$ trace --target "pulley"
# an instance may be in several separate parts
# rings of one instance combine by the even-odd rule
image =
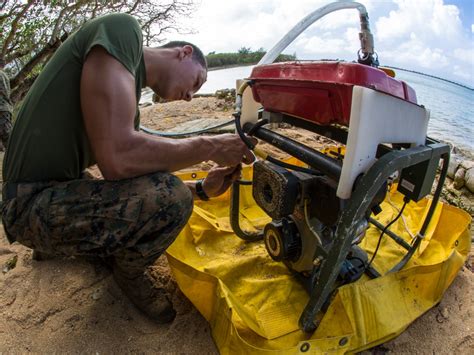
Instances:
[[[291,219],[285,218],[279,221],[273,221],[265,226],[264,233],[264,240],[267,251],[274,261],[295,261],[300,257],[302,246],[301,239],[295,224]]]

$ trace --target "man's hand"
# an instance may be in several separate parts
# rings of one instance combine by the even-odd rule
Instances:
[[[206,177],[203,182],[203,189],[208,197],[215,197],[220,195],[224,193],[230,186],[234,181],[240,178],[242,168],[241,164],[237,164],[239,165],[228,167],[224,167],[218,166],[211,169]]]
[[[213,152],[211,160],[222,166],[234,167],[241,163],[251,164],[255,159],[254,155],[237,134],[222,134],[208,137],[209,141],[213,148]],[[256,144],[257,140],[254,138],[249,137],[250,140]]]

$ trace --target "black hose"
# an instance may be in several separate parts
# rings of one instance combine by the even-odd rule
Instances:
[[[157,131],[143,126],[144,125],[140,125],[140,129],[145,132],[154,135],[165,137],[182,137],[191,135],[195,135],[207,132],[216,129],[231,125],[235,122],[235,118],[231,120],[218,125],[195,131],[185,132],[170,133],[161,131]]]
[[[255,146],[255,144],[251,142],[243,131],[241,124],[240,117],[241,119],[241,113],[239,112],[235,112],[233,115],[235,119],[235,124],[237,132],[241,139],[247,146],[250,150],[254,150]]]
[[[258,129],[266,124],[270,123],[269,122],[268,119],[260,119],[262,120],[258,120],[247,133],[247,135],[252,136],[253,136],[257,129]]]
[[[268,119],[262,119],[258,121],[249,129],[247,135],[245,134],[242,128],[240,120],[240,113],[234,113],[236,129],[240,137],[248,147],[252,150],[255,148],[255,144],[250,141],[246,135],[253,136],[256,131],[263,126],[268,123]],[[320,172],[313,169],[306,168],[284,162],[278,159],[268,155],[265,160],[273,163],[274,164],[290,170],[298,171],[314,175],[322,175]]]
[[[302,167],[284,162],[271,156],[267,156],[266,160],[273,163],[274,164],[287,169],[306,173],[313,175],[319,176],[323,175],[323,174],[313,169]]]
[[[391,222],[387,224],[381,232],[379,238],[375,251],[365,269],[367,270],[370,266],[375,258],[380,247],[383,236],[390,226],[394,224],[401,216],[407,204],[408,199],[404,199],[404,203],[402,207],[397,215]]]
[[[232,229],[237,236],[243,240],[248,242],[252,242],[257,241],[263,239],[263,230],[259,230],[255,232],[250,232],[242,230],[239,222],[240,208],[239,204],[240,200],[240,185],[250,185],[249,181],[245,181],[237,180],[232,185],[231,199],[230,210],[230,222]]]
[[[414,253],[425,236],[426,231],[431,221],[433,215],[436,209],[442,190],[447,173],[448,168],[449,164],[450,154],[449,147],[446,145],[440,147],[436,149],[444,151],[441,155],[441,159],[443,160],[443,164],[442,168],[435,192],[428,211],[420,231],[412,242],[412,246],[408,252],[397,265],[394,266],[389,272],[389,273],[398,271],[407,263]]]

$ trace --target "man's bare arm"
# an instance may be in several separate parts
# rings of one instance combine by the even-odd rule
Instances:
[[[136,109],[135,86],[134,78],[123,65],[110,55],[101,47],[97,46],[92,49],[84,64],[81,80],[81,104],[86,130],[97,162],[102,173],[106,179],[120,179],[138,176],[157,171],[175,171],[206,160],[212,160],[221,165],[234,166],[238,164],[243,160],[249,164],[252,160],[252,154],[236,135],[227,134],[214,137],[197,137],[177,140],[152,136],[142,132],[135,131],[133,126]]]

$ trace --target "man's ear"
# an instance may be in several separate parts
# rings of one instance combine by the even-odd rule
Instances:
[[[179,58],[182,59],[187,58],[192,56],[193,51],[193,47],[189,45],[186,45],[180,48]]]

